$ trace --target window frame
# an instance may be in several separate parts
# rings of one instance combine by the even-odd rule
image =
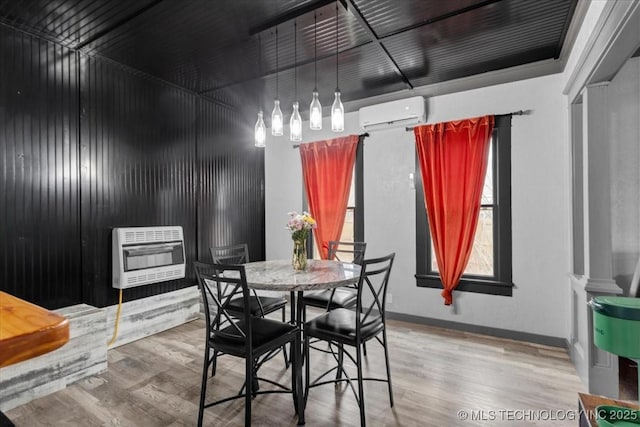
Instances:
[[[494,276],[463,275],[455,290],[460,291],[506,296],[512,296],[513,286],[512,277],[511,201],[511,115],[495,115],[494,129],[492,134],[494,203],[480,206],[493,206],[493,240]],[[419,161],[415,155],[416,232],[416,285],[419,287],[443,289],[439,274],[431,270],[431,242],[424,198],[424,194]]]

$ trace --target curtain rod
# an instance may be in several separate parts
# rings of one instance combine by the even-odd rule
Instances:
[[[368,132],[365,133],[357,135],[360,137],[368,137],[370,136]],[[301,144],[295,144],[297,145],[293,145],[293,147],[294,149],[299,148]]]
[[[531,112],[531,110],[519,110],[514,112],[503,114],[496,114],[496,116],[505,116],[509,115],[514,116],[529,115]],[[405,127],[405,131],[409,132],[414,130],[415,126],[413,127]]]

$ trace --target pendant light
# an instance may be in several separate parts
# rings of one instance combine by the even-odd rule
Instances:
[[[314,85],[313,96],[312,101],[310,105],[310,122],[309,120],[311,130],[322,130],[322,107],[320,103],[318,98],[317,81],[317,17],[315,12],[314,14]]]
[[[266,133],[266,128],[265,123],[263,119],[262,102],[261,96],[258,96],[259,109],[257,121],[255,125],[254,138],[254,143],[255,147],[265,147]],[[261,38],[259,34],[259,74],[262,79],[262,67],[261,44]]]
[[[344,129],[344,109],[343,105],[341,101],[341,93],[338,84],[338,3],[336,0],[336,29],[335,33],[336,37],[336,83],[335,98],[331,108],[331,123],[332,131],[337,132],[342,132]]]
[[[301,117],[299,113],[299,104],[297,100],[297,24],[294,20],[294,93],[293,112],[290,121],[290,141],[302,141],[302,122]]]
[[[276,97],[274,101],[274,108],[272,114],[272,136],[283,136],[283,116],[282,112],[280,108],[279,91],[278,72],[279,67],[278,56],[279,51],[278,46],[278,29],[276,26]]]
[[[255,147],[265,147],[266,133],[266,128],[265,123],[263,119],[263,111],[259,109],[258,115],[258,119],[255,126]]]

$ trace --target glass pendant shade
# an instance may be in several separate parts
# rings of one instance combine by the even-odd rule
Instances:
[[[299,104],[297,101],[293,103],[293,112],[290,121],[290,141],[302,141],[302,122],[301,117],[299,113]]]
[[[331,125],[332,131],[336,132],[340,132],[344,130],[344,109],[343,105],[341,101],[341,94],[338,89],[335,93],[335,98],[331,108]]]
[[[255,147],[265,147],[266,133],[266,128],[265,123],[263,119],[263,112],[261,109],[258,113],[258,117],[257,121],[255,125]]]
[[[319,101],[318,95],[318,91],[314,89],[312,101],[310,105],[310,130],[322,130],[322,107]]]
[[[272,114],[272,136],[283,136],[283,116],[282,112],[280,108],[280,101],[276,98],[274,101],[274,108]]]

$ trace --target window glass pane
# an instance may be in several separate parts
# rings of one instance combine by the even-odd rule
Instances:
[[[491,141],[489,150],[487,167],[483,189],[481,200],[481,204],[493,204],[494,202],[493,174],[493,141]]]
[[[351,183],[348,201],[346,206],[354,207],[355,205],[355,183],[356,179],[355,174],[355,166],[353,169]]]
[[[464,275],[486,276],[493,277],[494,273],[493,226],[493,207],[481,208],[472,251],[469,261],[465,270]],[[431,263],[431,272],[439,272],[433,244],[431,243],[431,252],[432,256]]]
[[[494,277],[493,219],[493,208],[481,208],[471,255],[464,274]]]
[[[431,261],[430,272],[439,272],[436,255],[432,239],[430,239],[430,247]]]
[[[348,207],[346,212],[344,225],[340,239],[340,241],[349,242],[354,242],[354,208]]]

